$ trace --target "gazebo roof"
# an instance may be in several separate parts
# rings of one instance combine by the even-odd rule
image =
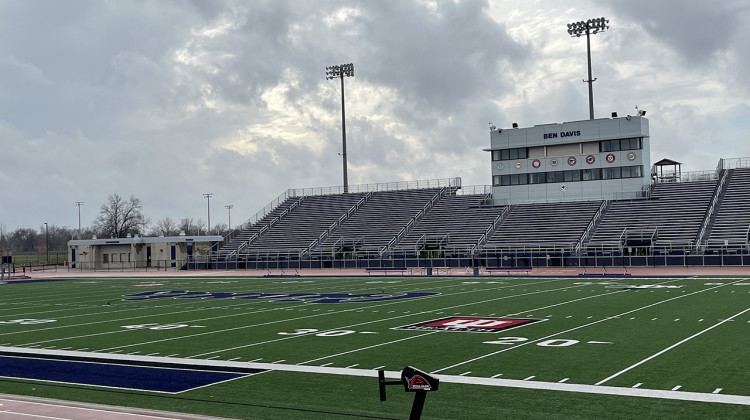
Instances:
[[[665,158],[655,163],[654,166],[668,166],[681,165],[682,163],[669,159]]]

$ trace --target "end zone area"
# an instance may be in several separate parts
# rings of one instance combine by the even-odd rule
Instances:
[[[602,278],[560,277],[311,277],[277,278],[183,275],[172,277],[72,278],[53,282],[0,285],[0,392],[4,392],[236,418],[405,418],[411,397],[391,390],[387,402],[378,402],[377,370],[393,379],[407,364],[438,376],[443,385],[427,399],[423,418],[555,417],[606,418],[650,415],[675,418],[710,413],[728,418],[750,416],[750,280],[746,277],[654,277]]]

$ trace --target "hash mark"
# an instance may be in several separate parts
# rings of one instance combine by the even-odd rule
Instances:
[[[680,389],[681,387],[681,385],[678,385],[676,386],[671,389],[672,391],[676,391]]]
[[[636,383],[636,384],[631,387],[633,388],[638,388],[643,384],[641,383]]]
[[[358,364],[354,364],[346,367],[347,368],[352,368],[360,365]]]
[[[319,366],[321,367],[325,367],[333,364],[333,362],[328,362],[330,363],[326,363]]]
[[[491,376],[491,379],[494,379],[503,375],[504,374],[501,373]]]
[[[568,381],[570,379],[568,378],[564,378],[561,380],[557,382],[560,383],[564,383]]]
[[[466,371],[468,372],[465,372],[461,374],[458,375],[460,376],[465,376],[471,373],[471,371]]]
[[[522,380],[526,381],[530,380],[536,377],[533,375],[526,378]]]
[[[722,388],[718,388],[716,389],[711,393],[716,394],[717,394],[721,392],[722,390]]]
[[[379,366],[372,369],[373,370],[379,370],[385,367],[385,365],[381,366]]]
[[[279,363],[286,361],[286,359],[282,359],[277,361],[271,362],[272,364]]]

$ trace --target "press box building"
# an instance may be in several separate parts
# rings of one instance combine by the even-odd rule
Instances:
[[[592,200],[608,200],[641,197],[651,184],[651,171],[649,137],[649,123],[641,111],[640,115],[538,125],[526,128],[500,129],[491,127],[491,147],[485,150],[491,153],[492,171],[492,193],[494,204],[499,205],[546,202]]]

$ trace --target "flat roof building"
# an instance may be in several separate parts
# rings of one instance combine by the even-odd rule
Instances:
[[[212,251],[216,251],[217,244],[223,240],[223,236],[186,236],[182,235],[166,237],[137,237],[104,239],[72,240],[68,242],[69,268],[74,269],[111,269],[116,270],[157,267],[162,268],[178,267],[190,260],[193,256],[207,255]]]
[[[615,199],[641,197],[651,183],[649,132],[649,121],[643,115],[537,125],[527,128],[516,128],[504,129],[491,127],[490,142],[491,165],[493,199],[495,205],[564,201]]]

